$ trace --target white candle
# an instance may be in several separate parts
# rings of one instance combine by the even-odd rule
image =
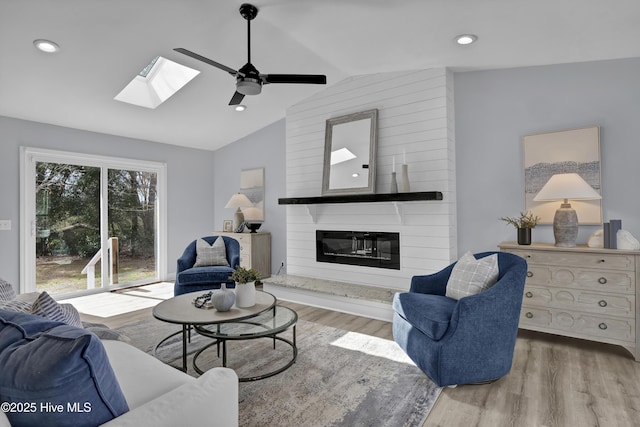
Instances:
[[[392,171],[395,172],[396,172],[395,167],[395,156],[392,156],[392,167],[393,167]]]
[[[407,164],[406,161],[406,151],[403,147],[403,164]]]

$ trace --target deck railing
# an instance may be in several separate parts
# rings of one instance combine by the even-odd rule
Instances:
[[[107,250],[109,259],[109,285],[118,284],[118,265],[119,243],[117,237],[108,238],[108,246]],[[92,258],[83,269],[81,273],[87,275],[87,289],[95,289],[95,265],[101,260],[102,254],[102,250],[99,250]]]

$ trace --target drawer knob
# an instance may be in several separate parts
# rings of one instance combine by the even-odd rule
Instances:
[[[607,283],[607,279],[604,277],[600,277],[598,280],[599,283],[601,284],[605,284]]]
[[[607,306],[607,302],[604,300],[600,300],[598,303],[600,307],[605,307]]]
[[[602,330],[606,330],[607,328],[607,327],[606,323],[601,323],[600,322],[599,327]]]
[[[528,298],[532,298],[533,296],[532,292],[526,292],[525,296]]]
[[[528,270],[526,274],[528,278],[533,277],[533,272],[529,271]]]
[[[533,313],[529,312],[528,312],[524,315],[528,318],[533,318]]]
[[[604,259],[599,260],[600,263],[605,263],[606,260]]]

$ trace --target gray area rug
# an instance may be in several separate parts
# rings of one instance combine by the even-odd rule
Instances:
[[[254,382],[240,382],[239,387],[240,426],[422,426],[441,390],[420,371],[394,342],[366,335],[333,328],[299,319],[297,326],[298,356],[296,362],[287,370],[275,376]],[[271,338],[246,341],[232,341],[227,344],[228,364],[241,378],[267,373],[285,365],[292,358],[292,350],[287,344],[277,341],[275,351]],[[173,325],[152,318],[123,327],[118,330],[129,337],[133,345],[149,353],[160,339],[181,329],[179,325]],[[181,335],[176,335],[158,350],[158,358],[175,366],[181,366],[182,358]],[[192,332],[192,340],[188,347],[189,357],[189,375],[197,376],[192,363],[193,354],[211,340]],[[214,346],[204,352],[198,359],[198,365],[202,370],[222,365]],[[292,339],[292,330],[280,334],[285,338]]]

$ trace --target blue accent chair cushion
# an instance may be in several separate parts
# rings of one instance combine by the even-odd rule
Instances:
[[[177,265],[176,280],[174,286],[174,296],[188,293],[220,288],[221,284],[224,283],[229,287],[235,287],[235,282],[229,277],[240,263],[240,246],[238,240],[225,236],[207,236],[201,238],[211,245],[219,238],[222,238],[225,244],[226,254],[229,266],[207,266],[195,267],[197,255],[196,239],[187,246],[182,255],[177,261]]]
[[[127,412],[129,408],[112,369],[103,346],[98,337],[86,330],[54,321],[35,315],[0,309],[0,402],[19,402],[27,411],[5,412],[12,426],[74,426],[97,426]]]
[[[423,333],[436,342],[441,339],[447,331],[454,308],[457,301],[445,296],[414,293],[395,293],[393,301],[393,309]]]
[[[393,338],[415,363],[439,386],[444,386],[492,381],[506,375],[511,368],[517,333],[527,268],[526,261],[516,255],[500,252],[484,252],[474,255],[478,259],[497,253],[499,272],[498,280],[492,287],[477,294],[455,300],[445,296],[447,283],[455,263],[432,275],[413,276],[409,293],[399,293],[394,296]]]

